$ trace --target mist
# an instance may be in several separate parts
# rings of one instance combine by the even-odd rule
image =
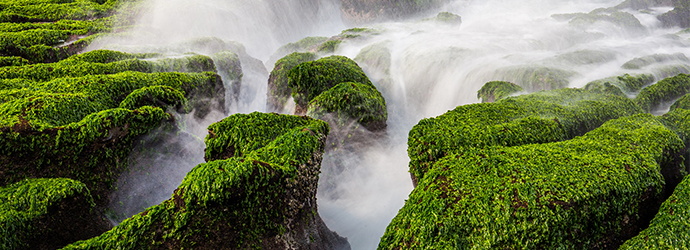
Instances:
[[[347,40],[339,45],[335,54],[355,58],[364,47],[381,43],[391,54],[389,75],[371,67],[362,67],[386,99],[389,117],[386,139],[372,143],[359,152],[325,153],[318,197],[319,213],[330,229],[347,238],[353,249],[375,249],[388,224],[402,206],[413,188],[408,170],[407,137],[409,130],[421,119],[440,115],[460,105],[478,102],[477,92],[485,82],[496,80],[521,81],[507,71],[531,67],[546,67],[569,72],[567,87],[582,87],[590,81],[623,74],[651,73],[658,79],[666,77],[665,73],[654,68],[679,64],[676,60],[637,69],[624,69],[620,66],[633,59],[656,54],[690,53],[690,33],[680,33],[680,28],[663,28],[655,16],[672,9],[668,7],[654,8],[650,11],[621,10],[633,14],[640,22],[642,28],[628,29],[605,22],[577,25],[553,17],[554,14],[587,13],[596,9],[616,6],[623,0],[529,0],[517,1],[495,0],[456,0],[427,16],[422,16],[403,21],[369,24],[377,33],[364,39]],[[310,36],[334,36],[349,27],[340,19],[339,2],[330,0],[265,0],[194,0],[149,0],[136,28],[129,36],[102,40],[90,49],[107,48],[129,51],[134,47],[156,47],[200,37],[214,37],[242,43],[248,55],[265,63],[280,46]],[[133,160],[161,171],[143,170],[138,165],[132,174],[124,174],[120,181],[117,198],[110,207],[117,213],[134,214],[144,206],[154,205],[168,198],[188,171],[203,160],[203,142],[208,124],[224,119],[225,114],[213,116],[189,126],[180,138],[201,138],[201,145],[186,149],[190,159],[163,159],[159,157]],[[265,111],[267,78],[274,65],[265,65],[265,70],[248,68],[248,61],[243,58],[242,65],[244,74],[238,100],[228,101],[226,109],[229,114]],[[462,16],[462,25],[449,25],[423,20],[441,11],[447,11]],[[576,57],[581,53],[594,54],[597,60],[584,62]],[[167,141],[162,146],[176,143],[166,135],[149,140]],[[194,139],[184,145],[198,145],[198,140]],[[345,166],[334,172],[336,162]],[[166,183],[151,187],[152,182]],[[205,54],[190,47],[191,52]]]

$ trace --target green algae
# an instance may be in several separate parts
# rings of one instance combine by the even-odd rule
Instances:
[[[340,83],[347,82],[356,82],[371,86],[373,85],[368,78],[357,64],[349,58],[341,56],[331,56],[314,61],[304,62],[292,68],[288,74],[288,85],[292,90],[292,95],[297,105],[306,107],[308,103],[318,95]]]
[[[410,130],[408,142],[408,154],[410,158],[410,172],[416,180],[421,180],[427,171],[436,161],[453,152],[495,146],[515,146],[528,144],[553,142],[570,139],[596,128],[608,120],[642,112],[632,101],[624,97],[602,94],[580,89],[561,89],[545,92],[541,92],[502,99],[494,103],[486,103],[461,106],[439,117],[424,119]]]
[[[328,90],[323,92],[318,96],[309,102],[307,115],[314,118],[328,121],[331,126],[346,127],[353,119],[371,131],[377,131],[386,127],[387,116],[386,103],[381,93],[371,86],[352,82],[341,83]]]
[[[683,53],[676,53],[674,54],[655,54],[647,56],[635,58],[625,63],[621,66],[624,69],[640,69],[652,65],[656,63],[664,63],[674,61],[686,62],[690,62],[690,59],[686,57]]]
[[[646,114],[612,120],[580,137],[561,142],[502,147],[489,145],[475,148],[457,147],[442,156],[419,181],[406,203],[388,227],[379,245],[379,249],[402,249],[515,248],[529,249],[544,248],[575,249],[613,247],[635,234],[626,229],[641,223],[655,212],[653,207],[662,201],[665,183],[679,176],[671,174],[666,180],[663,172],[677,173],[681,171],[678,163],[684,150],[684,143],[657,118]],[[414,128],[410,135],[411,147],[417,143],[414,139]],[[463,138],[463,134],[456,133],[451,140]],[[446,119],[442,124],[452,127],[451,120]],[[410,150],[411,158],[419,155]],[[544,128],[537,128],[541,133],[545,133]],[[431,121],[423,120],[418,126]]]
[[[507,68],[499,69],[497,73],[502,77],[500,77],[503,81],[507,81],[515,83],[524,89],[529,92],[534,92],[542,90],[546,90],[559,89],[567,87],[569,83],[569,78],[577,74],[574,72],[554,68],[538,66],[517,66]]]
[[[481,98],[482,103],[489,102],[493,102],[495,101],[511,95],[515,93],[523,91],[523,88],[513,83],[502,81],[492,81],[484,84],[481,89],[477,90],[477,99]]]
[[[274,67],[269,76],[268,85],[267,108],[270,111],[282,111],[285,104],[291,96],[292,90],[288,85],[288,74],[292,68],[304,62],[312,61],[316,59],[316,55],[312,53],[300,53],[296,52],[282,58],[276,62]]]
[[[87,222],[99,225],[98,221],[88,221],[89,216],[97,218],[94,214],[95,204],[86,185],[80,182],[68,179],[61,178],[59,179],[28,179],[0,188],[0,229],[0,249],[24,249],[53,248],[60,247],[84,237],[92,237],[96,234],[101,233],[106,228],[100,228],[96,225],[88,225],[84,227],[71,225]]]
[[[650,112],[658,108],[665,103],[669,103],[677,99],[690,92],[690,76],[685,74],[681,74],[676,76],[667,78],[660,81],[655,84],[643,88],[634,100],[636,104],[644,110]]]
[[[104,249],[119,248],[132,249],[177,248],[213,249],[222,248],[268,248],[272,242],[291,233],[288,227],[299,214],[315,212],[315,195],[320,162],[328,129],[326,122],[303,117],[273,114],[255,113],[246,115],[240,114],[231,116],[218,123],[212,125],[206,141],[208,145],[207,159],[217,159],[200,165],[191,170],[170,199],[124,221],[118,226],[98,237],[74,243],[64,249]],[[234,150],[215,142],[234,140],[235,153],[215,151],[220,150]],[[250,131],[237,130],[236,125],[240,125]],[[270,121],[269,125],[258,121]],[[287,126],[275,126],[276,122]]]
[[[686,109],[690,110],[690,95],[686,94],[681,97],[681,98],[677,100],[670,106],[670,110],[668,111],[672,111],[676,109]]]
[[[655,77],[653,75],[645,74],[635,74],[637,75],[623,74],[625,75],[610,77],[593,81],[587,84],[584,88],[587,89],[599,88],[597,89],[608,88],[606,84],[613,86],[617,88],[623,93],[631,94],[640,91],[643,87],[652,83],[655,81]],[[614,90],[610,90],[614,92]]]

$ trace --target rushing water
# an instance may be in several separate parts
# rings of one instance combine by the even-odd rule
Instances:
[[[388,140],[373,145],[363,153],[355,155],[326,155],[323,165],[324,174],[338,183],[327,190],[320,187],[318,196],[319,212],[329,228],[348,238],[353,249],[374,249],[387,224],[402,206],[412,188],[407,167],[407,133],[420,119],[439,115],[459,105],[479,102],[475,93],[486,81],[506,79],[505,69],[544,66],[573,72],[569,87],[581,87],[592,80],[629,73],[655,73],[659,78],[665,75],[649,68],[626,70],[620,66],[633,58],[656,54],[690,53],[690,34],[680,32],[679,28],[665,29],[654,16],[672,9],[667,7],[657,8],[647,11],[623,10],[635,16],[643,26],[639,29],[626,29],[608,22],[574,25],[565,20],[553,18],[553,14],[582,12],[587,13],[595,9],[615,6],[623,0],[484,0],[456,0],[435,12],[446,11],[461,15],[463,23],[458,26],[419,20],[433,15],[415,17],[406,21],[372,24],[377,33],[362,39],[346,40],[335,52],[354,59],[363,48],[377,43],[391,52],[390,76],[367,68],[367,73],[386,99],[388,106]],[[132,38],[113,40],[100,45],[106,47],[116,44],[160,46],[197,37],[213,36],[242,43],[247,49],[248,54],[265,62],[282,45],[309,36],[332,36],[347,28],[341,20],[337,1],[319,0],[150,0]],[[113,206],[115,211],[133,215],[139,209],[130,206],[152,205],[167,199],[188,171],[204,159],[198,154],[188,153],[192,159],[174,160],[157,159],[147,165],[165,164],[164,171],[145,170],[121,177],[121,187]],[[265,111],[267,71],[246,69],[243,80],[240,99],[228,107],[229,114]],[[206,125],[224,118],[217,115],[189,126],[191,137],[204,138]],[[344,171],[338,173],[328,172],[336,160],[344,164]],[[572,59],[584,51],[598,60]],[[144,185],[152,179],[166,179],[153,187]],[[148,202],[134,201],[125,197],[140,197]],[[184,151],[203,151],[203,147]],[[147,178],[135,177],[146,172]],[[269,72],[273,65],[266,65]]]

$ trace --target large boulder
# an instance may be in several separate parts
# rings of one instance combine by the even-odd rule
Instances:
[[[404,206],[388,227],[378,249],[476,248],[507,249],[519,248],[532,249],[611,249],[637,234],[651,219],[664,198],[664,191],[673,189],[673,184],[682,179],[682,156],[685,146],[678,136],[657,118],[648,114],[624,117],[606,122],[600,127],[584,135],[567,141],[516,146],[495,144],[472,148],[460,147],[445,150],[442,157],[428,168]],[[423,120],[413,131],[426,127],[433,121],[444,127],[434,130],[423,130],[428,133],[442,130],[458,131],[447,140],[463,141],[468,139],[476,143],[484,143],[471,131],[481,132],[484,126],[469,126],[455,130],[453,120]],[[547,127],[528,129],[524,127],[501,130],[540,134],[552,133]],[[413,140],[415,134],[411,133],[410,147],[420,147],[421,142]],[[493,138],[502,138],[502,132],[489,133]],[[410,158],[419,156],[411,149]],[[456,109],[453,113],[462,113],[463,109]],[[476,109],[481,106],[469,106]]]
[[[513,83],[502,81],[492,81],[484,84],[477,92],[477,98],[481,98],[482,103],[491,102],[495,101],[519,92],[523,91],[523,88]]]
[[[669,27],[673,27],[690,28],[690,3],[686,1],[682,0],[674,0],[674,9],[668,12],[657,17],[661,21],[664,26]]]
[[[274,67],[269,76],[268,83],[267,104],[267,110],[271,112],[280,112],[284,110],[286,104],[289,100],[291,98],[292,90],[288,85],[288,74],[292,68],[304,62],[312,61],[316,59],[316,54],[308,52],[304,53],[295,52],[282,58],[276,62]]]
[[[318,60],[301,63],[290,70],[288,74],[288,85],[292,90],[292,95],[296,104],[295,114],[304,114],[307,110],[308,103],[322,93],[338,84],[345,82],[355,82],[374,87],[372,83],[357,64],[349,58],[342,56],[329,56]]]
[[[253,113],[233,115],[209,127],[209,134],[206,139],[206,158],[209,162],[196,166],[185,178],[170,199],[123,222],[112,230],[98,237],[85,241],[77,242],[64,249],[108,249],[112,248],[143,249],[191,248],[198,249],[244,249],[251,248],[274,249],[350,249],[347,241],[328,229],[318,215],[316,200],[316,193],[321,159],[329,129],[327,123],[306,117],[272,114]]]
[[[685,74],[681,74],[674,77],[670,77],[660,81],[655,84],[643,88],[634,100],[637,105],[646,111],[649,112],[656,110],[666,103],[670,103],[690,92],[690,76]]]
[[[408,146],[408,154],[410,158],[410,172],[414,182],[423,179],[427,170],[431,169],[437,161],[454,152],[470,151],[476,148],[489,148],[499,146],[515,146],[529,144],[562,141],[582,135],[609,120],[642,112],[629,98],[598,93],[580,89],[560,89],[558,90],[541,92],[502,99],[494,103],[486,103],[461,106],[438,117],[421,120],[409,133]]]

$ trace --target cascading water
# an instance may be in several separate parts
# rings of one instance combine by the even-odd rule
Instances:
[[[413,189],[407,169],[407,133],[420,119],[439,115],[460,105],[478,102],[476,92],[484,83],[494,80],[521,81],[518,73],[528,69],[545,69],[563,73],[569,82],[567,87],[581,87],[593,80],[630,73],[651,73],[659,80],[670,73],[664,67],[687,63],[682,57],[638,68],[621,68],[629,60],[656,54],[690,53],[690,33],[682,33],[679,28],[662,28],[655,15],[668,11],[672,7],[658,7],[643,11],[623,8],[617,11],[630,13],[640,22],[627,25],[603,21],[579,23],[559,14],[588,13],[598,8],[608,8],[620,4],[623,0],[591,0],[583,1],[561,0],[487,1],[459,0],[451,2],[437,11],[449,11],[463,17],[460,26],[415,18],[411,20],[370,25],[377,32],[362,39],[345,40],[334,53],[355,59],[363,49],[373,45],[381,46],[390,52],[390,67],[386,73],[372,67],[363,68],[384,96],[388,106],[388,139],[374,144],[359,154],[326,154],[323,164],[322,181],[338,182],[321,185],[318,196],[320,213],[329,228],[347,238],[354,249],[374,249],[387,225]],[[333,36],[346,28],[341,20],[337,1],[317,0],[283,1],[217,0],[195,1],[169,1],[151,0],[131,38],[106,41],[97,46],[131,51],[132,47],[144,45],[154,47],[199,37],[216,37],[239,42],[245,46],[248,55],[266,62],[279,46],[309,36]],[[229,102],[228,113],[247,113],[253,111],[265,111],[267,73],[274,65],[266,65],[267,71],[247,66],[243,58],[243,75],[239,99]],[[159,178],[168,178],[168,173],[177,172],[177,181],[156,187],[165,191],[156,198],[147,197],[151,205],[167,199],[186,172],[203,159],[196,158],[173,170],[167,169]],[[135,178],[124,176],[120,197],[132,196],[125,193],[141,185]],[[212,116],[198,126],[202,128],[224,117]],[[204,138],[205,129],[189,132],[198,138]],[[345,167],[341,171],[330,171],[335,161]],[[675,73],[688,71],[688,67],[675,67]],[[189,47],[189,52],[204,53]]]

